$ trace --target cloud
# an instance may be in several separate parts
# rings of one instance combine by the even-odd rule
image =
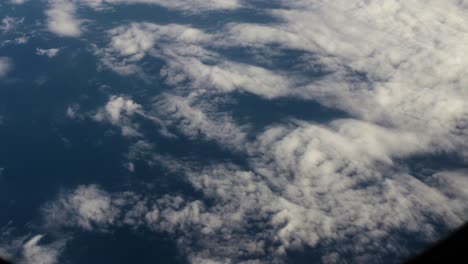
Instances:
[[[10,3],[18,5],[26,3],[28,0],[10,0]]]
[[[101,109],[94,115],[94,119],[99,122],[109,122],[112,124],[120,127],[123,135],[130,136],[139,136],[137,129],[130,121],[129,117],[140,112],[141,106],[130,99],[118,96],[111,96],[105,107]]]
[[[342,175],[337,171],[326,176],[317,172],[311,175],[292,174],[293,182],[284,174],[269,175],[264,172],[260,174],[243,170],[231,165],[218,165],[199,171],[187,170],[188,180],[209,200],[211,205],[199,200],[189,201],[180,196],[146,197],[130,192],[109,194],[92,186],[80,186],[78,190],[92,189],[113,206],[102,206],[97,212],[108,217],[98,217],[93,230],[104,230],[112,225],[117,226],[146,227],[158,232],[168,232],[174,234],[187,234],[178,237],[179,245],[194,263],[198,261],[239,262],[243,259],[255,260],[259,263],[284,262],[288,251],[301,249],[306,245],[316,249],[323,257],[322,261],[338,256],[353,261],[379,260],[382,255],[389,254],[402,256],[408,254],[403,242],[405,234],[412,234],[415,238],[425,241],[433,241],[441,236],[436,230],[443,222],[451,228],[461,224],[466,214],[465,196],[459,196],[463,188],[452,189],[453,185],[440,183],[454,181],[467,185],[467,174],[457,176],[450,172],[443,172],[432,176],[440,182],[436,185],[424,183],[409,175],[400,174],[388,177],[375,171],[369,174],[367,179],[362,179],[349,168],[350,175]],[[67,212],[67,218],[48,219],[52,225],[79,226],[90,231],[88,225],[79,225],[84,213],[72,205],[59,208],[58,212]],[[78,191],[71,191],[65,200],[72,200]],[[452,194],[441,193],[438,188],[448,188]],[[252,234],[252,229],[258,230]]]
[[[343,110],[357,118],[414,132],[430,133],[434,149],[461,152],[465,147],[466,121],[468,114],[465,100],[468,96],[461,87],[467,81],[463,73],[465,61],[449,53],[464,54],[462,42],[453,40],[453,27],[463,36],[468,29],[455,27],[463,16],[452,2],[442,3],[434,1],[433,6],[442,5],[454,14],[443,23],[433,22],[438,30],[415,30],[420,20],[430,23],[439,15],[436,7],[424,8],[417,3],[392,3],[380,7],[378,2],[371,1],[359,7],[348,1],[339,5],[335,3],[318,2],[314,5],[304,4],[310,2],[283,3],[290,8],[272,10],[271,14],[281,19],[281,23],[261,24],[232,23],[214,33],[209,34],[195,28],[173,24],[165,26],[147,23],[135,23],[110,30],[111,40],[108,46],[97,53],[104,65],[122,74],[144,74],[140,62],[146,56],[164,60],[166,65],[161,72],[167,83],[173,86],[187,85],[195,89],[210,88],[225,92],[242,91],[270,99],[281,97],[297,97],[308,100],[315,100],[326,106]],[[283,49],[292,49],[304,52],[302,59],[308,59],[311,67],[320,67],[325,71],[321,76],[299,77],[285,69],[272,70],[256,65],[233,61],[223,56],[219,49],[239,48],[269,49],[269,45],[278,45]],[[398,30],[389,27],[394,24],[399,25]],[[401,21],[404,16],[408,17],[408,21]],[[301,66],[305,61],[297,61]],[[412,12],[421,9],[425,11]]]
[[[95,48],[96,54],[100,57],[102,64],[120,74],[125,75],[135,74],[144,75],[144,71],[138,64],[142,59],[150,53],[156,52],[154,49],[155,43],[164,47],[179,42],[187,46],[186,50],[194,52],[204,52],[196,48],[193,44],[210,40],[210,36],[199,30],[182,25],[169,24],[164,26],[150,23],[131,23],[130,25],[117,27],[109,31],[108,34],[111,38],[109,46],[105,48]]]
[[[293,3],[284,0],[284,8],[271,11],[274,16],[281,19],[281,23],[269,25],[249,24],[230,24],[225,38],[221,38],[222,45],[262,48],[266,45],[278,45],[284,48],[298,50],[312,54],[314,58],[318,58],[319,65],[330,72],[322,78],[312,78],[306,86],[291,88],[287,94],[318,101],[325,105],[344,110],[357,117],[379,123],[385,123],[402,128],[432,134],[434,142],[440,148],[451,150],[463,140],[453,133],[454,128],[462,124],[468,115],[465,99],[468,95],[461,88],[467,80],[463,72],[467,60],[462,59],[465,48],[455,35],[465,36],[468,30],[465,26],[459,27],[459,21],[465,20],[465,13],[460,10],[456,2],[431,1],[430,5],[414,2],[404,2],[391,1],[383,5],[377,1],[369,1],[359,6],[355,1],[324,2],[297,1]],[[440,8],[450,11],[441,15]],[[446,18],[443,22],[436,20],[441,16]]]
[[[93,8],[98,11],[105,10],[108,5],[119,5],[124,4],[128,5],[133,4],[155,4],[170,9],[196,13],[214,10],[230,10],[240,8],[242,4],[237,0],[192,0],[188,1],[184,0],[109,0],[49,0],[49,8],[46,12],[48,19],[47,23],[49,31],[61,36],[72,37],[76,37],[80,36],[82,32],[81,27],[83,20],[77,17],[77,10],[79,6],[87,6]],[[18,3],[22,1],[14,0]]]
[[[6,76],[12,69],[13,65],[10,59],[6,57],[0,57],[0,79],[6,77]]]
[[[110,0],[82,0],[80,1],[92,7],[97,8],[101,8],[104,4],[108,5],[127,4],[127,5],[134,4],[152,4],[161,6],[170,9],[179,10],[189,12],[200,12],[214,10],[230,10],[239,8],[242,6],[239,0],[173,0]]]
[[[121,120],[122,114],[133,115],[141,106],[137,104],[130,99],[126,99],[122,97],[112,96],[109,100],[104,109],[96,114],[95,118],[99,121],[106,119],[113,123],[119,123]]]
[[[202,93],[197,95],[192,94],[192,98],[188,100],[182,97],[167,94],[158,98],[153,106],[156,115],[162,117],[161,122],[166,127],[174,126],[185,135],[195,139],[202,137],[219,143],[223,143],[233,149],[238,148],[239,144],[245,143],[246,137],[246,128],[239,127],[230,117],[217,114],[215,109],[207,109],[207,106],[197,105],[197,97],[204,97],[209,95]]]
[[[2,19],[0,25],[0,31],[5,34],[6,33],[16,28],[16,27],[24,22],[24,18],[16,18],[8,16]]]
[[[438,237],[435,226],[443,223],[453,228],[464,222],[466,208],[460,207],[459,201],[464,199],[460,192],[455,197],[439,192],[448,185],[421,181],[392,165],[392,158],[410,155],[426,148],[417,136],[394,131],[390,131],[354,120],[344,120],[332,124],[333,129],[308,123],[299,123],[295,125],[272,127],[264,132],[250,149],[252,171],[246,171],[236,167],[222,165],[209,168],[201,172],[188,169],[187,174],[190,181],[196,189],[204,193],[206,200],[217,201],[211,206],[196,206],[203,209],[194,216],[186,212],[197,204],[190,203],[172,213],[198,227],[189,229],[196,242],[205,246],[198,252],[191,252],[193,240],[189,240],[183,247],[195,256],[225,262],[248,258],[281,262],[289,250],[300,250],[306,245],[320,251],[325,258],[332,253],[346,256],[354,261],[363,261],[377,258],[388,253],[405,255],[405,249],[387,239],[402,239],[398,234],[411,233],[423,240],[432,241]],[[222,228],[209,223],[217,219],[223,223]],[[166,227],[170,230],[176,227],[187,232],[187,228],[176,226]],[[456,179],[466,182],[466,175]],[[258,230],[254,235],[249,235],[252,229]],[[395,146],[402,138],[405,142]],[[197,222],[203,217],[209,218],[201,222]],[[382,247],[389,242],[392,247]],[[180,219],[171,215],[171,219]],[[159,210],[159,217],[164,219]]]
[[[45,49],[37,48],[36,50],[36,54],[41,56],[44,55],[50,58],[52,58],[56,56],[60,51],[60,49],[59,48]]]
[[[49,0],[49,9],[46,10],[46,14],[48,18],[47,24],[49,31],[56,34],[60,36],[71,37],[77,37],[81,35],[81,25],[82,21],[76,17],[76,11],[77,7],[74,1],[64,0]]]
[[[0,233],[0,237],[3,241],[0,241],[0,252],[1,256],[13,260],[18,261],[18,263],[23,263],[27,264],[31,263],[46,264],[54,264],[59,263],[59,257],[62,252],[66,242],[66,239],[59,238],[54,242],[46,244],[41,242],[45,236],[41,234],[31,237],[30,235],[11,238],[10,230],[1,230],[5,233]],[[4,239],[8,239],[7,244]]]
[[[57,224],[66,227],[79,227],[89,231],[96,229],[105,229],[108,225],[113,224],[119,211],[109,195],[105,192],[101,191],[97,186],[91,185],[89,186],[80,186],[70,194],[63,194],[55,201],[47,204],[43,207],[46,223],[52,228],[58,228]]]
[[[66,116],[71,119],[74,119],[80,116],[78,114],[79,109],[79,105],[70,105],[69,107],[68,105],[66,112]]]
[[[175,25],[163,26],[155,24],[143,23],[119,27],[109,32],[112,37],[103,60],[114,70],[125,65],[125,74],[132,74],[132,70],[142,72],[138,62],[146,55],[166,61],[166,66],[161,72],[167,83],[173,86],[187,85],[195,89],[213,88],[223,92],[244,91],[266,98],[291,97],[317,101],[326,106],[342,110],[357,118],[379,124],[384,124],[410,132],[430,134],[433,150],[462,152],[466,145],[467,95],[461,87],[467,80],[463,73],[466,60],[460,59],[464,52],[462,42],[455,40],[450,36],[460,35],[464,36],[468,28],[455,26],[465,17],[454,2],[431,1],[431,7],[425,8],[416,2],[406,3],[392,2],[383,6],[378,2],[372,1],[357,7],[354,2],[344,1],[339,3],[317,2],[312,5],[305,0],[293,3],[284,2],[285,9],[270,10],[271,14],[282,20],[278,23],[260,24],[231,23],[211,35],[187,26]],[[319,67],[324,71],[320,76],[300,77],[290,73],[291,69],[273,70],[243,62],[234,62],[222,55],[221,49],[238,48],[269,49],[269,45],[279,45],[280,49],[298,50],[305,54],[301,58],[309,61],[296,61],[300,66],[310,62],[310,68]],[[453,14],[442,23],[434,22],[439,15],[437,6],[442,6]],[[422,20],[426,24],[435,23],[434,27],[417,30],[420,26]],[[182,37],[182,32],[190,32],[190,38]],[[451,56],[452,51],[461,55]],[[397,30],[390,25],[399,25]]]
[[[103,64],[121,75],[139,74],[143,71],[137,64],[147,55],[165,60],[167,64],[161,73],[169,84],[175,85],[188,81],[193,88],[210,87],[226,92],[241,90],[268,98],[286,96],[290,87],[294,86],[294,82],[286,77],[284,73],[271,71],[264,68],[243,63],[230,61],[215,52],[207,50],[206,46],[220,36],[207,34],[201,30],[182,25],[162,25],[147,23],[133,23],[128,26],[122,26],[109,31],[111,38],[109,46],[103,49],[97,49],[96,54],[100,57]]]
[[[406,244],[408,236],[421,243],[433,242],[466,220],[468,175],[464,170],[439,171],[427,176],[409,170],[404,163],[414,157],[446,153],[467,157],[468,114],[466,86],[467,82],[464,38],[467,34],[465,3],[433,0],[426,3],[415,1],[310,1],[279,1],[279,7],[265,11],[278,20],[268,23],[231,23],[206,32],[191,25],[132,23],[108,30],[108,45],[101,47],[95,46],[95,52],[103,65],[122,75],[151,76],[145,63],[152,60],[162,60],[166,63],[160,73],[171,89],[156,97],[150,112],[127,96],[112,96],[95,115],[95,119],[121,128],[124,135],[137,130],[140,119],[155,121],[163,128],[174,129],[193,140],[208,139],[243,154],[242,164],[188,161],[156,154],[152,142],[142,136],[133,145],[128,156],[162,164],[171,172],[185,175],[185,179],[202,197],[196,198],[181,194],[108,193],[96,186],[81,186],[60,196],[44,208],[48,225],[98,230],[124,225],[145,227],[155,231],[172,234],[193,263],[287,262],[288,252],[312,248],[324,263],[341,262],[383,262],[386,255],[402,257],[414,252]],[[243,124],[218,105],[235,92],[245,92],[268,99],[269,104],[282,97],[295,97],[345,111],[350,117],[320,124],[288,118],[274,122],[260,132],[251,130],[249,124]],[[272,67],[255,57],[240,61],[227,54],[233,49],[267,51],[273,46],[280,53],[294,51],[301,55],[289,57],[293,66]],[[87,1],[96,7],[125,1]]]
[[[403,242],[408,234],[420,241],[431,242],[441,237],[440,229],[452,229],[463,223],[467,210],[465,201],[467,194],[463,187],[468,184],[468,175],[463,171],[439,172],[425,179],[419,179],[407,173],[405,169],[392,161],[397,158],[403,159],[428,150],[428,141],[418,135],[396,130],[391,130],[359,120],[343,119],[325,125],[296,121],[288,125],[282,124],[268,128],[253,141],[240,143],[247,156],[248,167],[244,168],[231,164],[198,165],[194,166],[175,160],[157,160],[186,175],[187,179],[195,189],[203,194],[203,199],[195,200],[178,195],[156,197],[128,192],[122,193],[107,193],[94,186],[82,186],[50,204],[67,204],[62,207],[52,206],[54,212],[66,212],[67,217],[47,218],[52,226],[71,225],[90,230],[89,224],[79,224],[81,219],[94,219],[93,231],[122,225],[139,226],[178,235],[179,246],[195,264],[199,261],[238,262],[243,259],[255,260],[261,263],[282,262],[287,260],[287,252],[301,250],[306,246],[314,248],[325,262],[337,257],[356,262],[377,260],[386,254],[405,256],[410,253]],[[88,201],[104,201],[98,210],[84,210],[98,213],[99,217],[91,217],[72,203],[62,203],[69,200]],[[58,215],[46,209],[47,215]],[[99,195],[82,195],[89,192]]]
[[[23,248],[23,252],[24,262],[27,263],[48,264],[52,264],[59,263],[58,260],[59,255],[63,246],[63,244],[59,242],[48,246],[39,245],[40,240],[43,238],[43,235],[36,235],[24,244]]]

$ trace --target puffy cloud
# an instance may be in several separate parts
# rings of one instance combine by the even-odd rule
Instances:
[[[103,207],[99,214],[113,214],[112,221],[96,221],[96,226],[107,227],[111,224],[147,227],[155,231],[179,234],[177,242],[194,264],[201,260],[239,263],[243,258],[262,263],[281,263],[285,260],[287,251],[301,249],[306,245],[315,249],[323,256],[322,262],[337,257],[355,261],[378,260],[385,254],[404,256],[409,253],[402,242],[405,234],[411,234],[422,241],[433,241],[441,236],[437,231],[442,223],[453,229],[466,218],[466,205],[462,202],[467,197],[458,195],[462,189],[446,182],[467,185],[467,175],[450,172],[442,172],[434,175],[432,183],[426,183],[404,174],[384,175],[375,171],[367,175],[367,179],[363,179],[360,174],[349,169],[332,168],[327,176],[312,172],[306,175],[269,174],[264,171],[257,173],[243,170],[233,165],[218,165],[201,171],[185,168],[189,180],[210,202],[186,200],[180,196],[147,197],[128,192],[102,195],[111,198],[114,207]],[[61,208],[61,211],[74,211],[65,218],[55,218],[53,224],[78,223],[82,216],[73,206]],[[77,191],[68,193],[68,197],[74,197]],[[349,171],[347,175],[343,175],[340,170]],[[94,188],[82,186],[78,189]],[[443,188],[447,193],[438,191]]]
[[[81,20],[76,17],[76,12],[77,6],[73,1],[65,0],[49,0],[49,9],[45,11],[48,18],[47,24],[49,31],[56,34],[61,36],[72,37],[77,37],[81,35]]]
[[[11,71],[12,67],[12,63],[10,59],[6,57],[0,57],[0,79],[3,78]]]
[[[435,144],[444,149],[452,150],[459,144],[465,145],[458,134],[466,134],[467,101],[468,95],[462,87],[466,84],[467,79],[463,72],[468,60],[464,59],[465,48],[458,37],[465,38],[468,32],[468,27],[460,25],[460,21],[466,19],[466,13],[460,9],[460,3],[452,1],[432,1],[428,4],[417,1],[406,2],[390,1],[383,5],[378,1],[370,1],[363,3],[352,1],[327,2],[323,1],[283,1],[284,8],[271,11],[272,15],[281,19],[281,23],[269,25],[247,24],[232,24],[228,26],[229,33],[226,38],[221,38],[222,45],[250,47],[261,47],[274,44],[285,48],[299,50],[312,54],[315,59],[311,62],[327,69],[330,73],[322,78],[309,80],[311,84],[289,90],[289,94],[316,100],[326,105],[344,110],[357,117],[379,123],[385,123],[405,129],[431,134]],[[442,14],[439,10],[448,10]]]
[[[122,114],[133,115],[141,106],[137,104],[130,99],[126,99],[122,97],[118,96],[112,96],[109,100],[104,109],[96,114],[95,118],[100,121],[105,119],[113,123],[120,123]]]
[[[454,40],[452,36],[466,36],[468,28],[459,25],[466,14],[458,10],[457,2],[432,1],[429,7],[418,2],[404,3],[392,1],[382,6],[377,0],[358,5],[352,1],[343,1],[339,3],[300,1],[294,3],[284,2],[284,9],[271,10],[271,14],[281,19],[281,23],[259,24],[230,24],[214,33],[208,34],[197,29],[178,25],[165,26],[143,23],[120,27],[110,31],[111,42],[101,55],[103,63],[118,72],[128,74],[145,72],[137,62],[147,55],[166,61],[166,67],[160,72],[172,86],[188,85],[197,89],[214,88],[224,92],[244,91],[270,99],[288,96],[317,101],[329,107],[341,109],[358,118],[412,132],[429,133],[434,149],[461,152],[466,146],[467,94],[463,86],[467,80],[463,73],[467,59],[463,60],[463,41]],[[297,77],[286,69],[272,70],[252,64],[232,61],[220,54],[219,49],[243,47],[267,50],[269,45],[278,45],[282,48],[303,51],[305,63],[309,60],[310,67],[319,67],[325,70],[319,77]],[[450,10],[450,16],[442,22],[434,18],[442,16],[437,10]],[[434,23],[433,27],[421,27],[420,20],[427,24]],[[306,66],[302,60],[296,63]]]
[[[460,206],[465,194],[459,191],[468,180],[467,175],[442,173],[451,180],[418,180],[391,162],[393,158],[407,156],[424,150],[428,147],[422,138],[399,131],[388,131],[384,128],[354,120],[343,120],[332,123],[331,128],[301,122],[289,127],[280,126],[267,129],[249,148],[252,171],[246,171],[234,166],[215,166],[202,171],[188,169],[186,173],[193,186],[204,194],[208,201],[217,201],[211,206],[190,202],[174,212],[170,211],[171,219],[182,219],[191,223],[190,233],[191,237],[183,247],[196,259],[214,259],[221,262],[237,262],[241,259],[249,258],[273,262],[281,262],[289,250],[300,250],[306,245],[319,251],[324,260],[336,255],[359,261],[378,259],[385,254],[407,255],[406,249],[398,246],[398,241],[404,241],[403,235],[411,233],[423,241],[432,241],[440,236],[435,226],[445,225],[449,228],[454,228],[466,219],[466,206]],[[195,252],[191,250],[193,242],[203,246],[200,251]],[[165,227],[169,230],[180,228],[186,231],[185,225]],[[194,207],[202,209],[195,214],[186,212]],[[223,225],[219,227],[210,222],[221,219]],[[460,181],[459,189],[448,183]],[[164,214],[159,210],[159,219],[164,219]],[[208,218],[199,224],[198,218]],[[250,233],[252,229],[258,230],[254,235]],[[444,178],[435,174],[435,179]]]
[[[44,55],[50,58],[52,58],[56,56],[60,51],[60,49],[59,48],[45,49],[37,48],[36,50],[36,54],[41,56]]]
[[[120,127],[123,135],[130,136],[139,136],[137,129],[131,122],[130,118],[127,118],[135,114],[142,113],[140,110],[142,106],[138,104],[129,99],[119,96],[111,96],[109,100],[104,107],[97,112],[94,116],[94,119],[99,122],[105,121]]]
[[[44,206],[43,211],[45,216],[46,224],[52,228],[56,228],[61,226],[66,227],[79,227],[90,231],[96,229],[104,229],[107,225],[113,224],[119,212],[119,208],[114,203],[109,194],[99,189],[97,186],[92,185],[90,186],[80,186],[70,194],[63,194],[57,198],[57,200],[47,204]]]
[[[281,263],[286,260],[288,251],[302,249],[306,246],[313,248],[323,257],[322,262],[344,257],[355,262],[374,260],[379,261],[386,253],[403,257],[409,253],[404,245],[405,235],[412,234],[415,239],[428,242],[441,238],[440,228],[452,229],[463,223],[468,215],[465,201],[467,194],[463,186],[468,185],[468,175],[463,171],[440,172],[421,180],[407,173],[404,168],[392,161],[398,158],[402,159],[427,150],[429,146],[428,141],[415,134],[389,129],[366,122],[350,119],[336,120],[327,126],[297,121],[287,126],[279,125],[268,128],[253,141],[238,144],[247,154],[248,169],[230,164],[218,164],[210,166],[194,166],[173,160],[159,159],[172,170],[181,170],[195,189],[202,193],[204,198],[200,200],[193,200],[177,195],[158,198],[132,193],[121,193],[107,194],[93,186],[77,189],[90,188],[105,198],[111,206],[103,206],[101,214],[111,216],[112,221],[94,221],[99,226],[120,225],[141,226],[178,235],[178,244],[195,264],[199,261],[238,262],[244,259],[255,260],[259,263]],[[69,223],[80,223],[81,213],[73,213],[67,218]],[[67,197],[74,197],[79,191],[71,191]],[[66,206],[75,211],[76,206]],[[63,212],[71,209],[60,208]]]

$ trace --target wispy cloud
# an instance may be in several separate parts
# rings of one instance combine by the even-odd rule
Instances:
[[[0,30],[2,33],[6,33],[16,28],[16,27],[24,22],[24,18],[18,18],[7,16],[2,19],[0,25]]]
[[[213,10],[228,10],[235,9],[241,7],[241,2],[238,0],[171,0],[109,0],[77,0],[94,8],[100,8],[104,5],[128,4],[152,4],[162,6],[166,8],[171,9],[180,10],[190,12],[197,12]]]
[[[9,243],[5,244],[5,234],[0,234],[0,253],[2,257],[6,257],[10,260],[18,261],[18,263],[23,263],[54,264],[59,263],[59,259],[65,245],[66,239],[61,238],[51,243],[42,243],[44,236],[41,234],[33,236],[28,235],[9,239]],[[8,233],[7,236],[11,236]]]

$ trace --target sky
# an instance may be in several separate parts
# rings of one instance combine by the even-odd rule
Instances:
[[[330,0],[0,0],[0,211],[0,256],[21,263],[246,263],[399,263],[434,244],[468,220],[468,46],[468,1],[460,0]]]

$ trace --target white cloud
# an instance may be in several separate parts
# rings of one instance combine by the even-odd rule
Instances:
[[[380,262],[383,255],[405,256],[409,251],[402,242],[408,234],[425,242],[441,238],[440,228],[452,229],[466,221],[468,209],[466,204],[468,180],[467,171],[441,171],[429,176],[412,176],[401,162],[413,156],[448,152],[467,156],[468,113],[465,70],[467,66],[465,40],[468,36],[466,5],[455,1],[432,0],[428,2],[410,1],[302,1],[281,1],[285,7],[268,11],[280,21],[267,24],[230,24],[211,34],[186,25],[138,23],[118,27],[109,31],[110,42],[106,47],[96,47],[96,53],[104,65],[122,74],[144,74],[143,57],[161,59],[167,62],[161,73],[174,89],[157,98],[152,113],[144,112],[138,104],[123,96],[113,96],[95,116],[96,120],[134,129],[138,123],[130,117],[137,115],[167,127],[174,127],[191,138],[207,138],[244,154],[246,166],[241,167],[230,164],[194,165],[154,154],[143,155],[150,162],[157,161],[185,174],[189,183],[203,195],[204,199],[194,200],[179,195],[151,197],[129,193],[108,194],[95,186],[82,186],[52,203],[57,212],[66,212],[67,217],[48,218],[50,222],[66,222],[90,230],[116,225],[144,226],[178,235],[177,241],[193,263],[238,263],[242,260],[270,263],[285,261],[286,252],[309,246],[317,250],[325,264],[345,258],[351,262]],[[317,101],[321,104],[347,112],[352,118],[335,120],[324,124],[294,120],[273,124],[251,140],[249,125],[235,123],[229,113],[219,112],[217,99],[234,91],[243,91],[269,99],[288,96]],[[258,65],[255,60],[238,62],[225,58],[219,49],[240,48],[268,49],[272,46],[301,51],[300,66],[325,68],[325,75],[298,78],[290,69],[270,69]],[[153,151],[151,142],[138,140],[130,156]],[[90,210],[78,210],[88,200],[94,201]],[[93,5],[112,4],[118,1],[95,1]]]
[[[450,36],[468,35],[468,28],[459,26],[465,15],[458,11],[454,2],[431,1],[431,6],[426,8],[417,2],[406,3],[392,2],[382,5],[376,0],[357,6],[352,0],[338,3],[300,1],[293,4],[284,2],[290,8],[273,10],[271,14],[283,20],[277,24],[231,24],[215,33],[207,34],[197,29],[175,25],[163,26],[145,23],[116,28],[110,32],[112,39],[102,59],[107,65],[117,71],[122,70],[127,74],[143,71],[136,62],[149,55],[166,61],[166,66],[161,72],[169,84],[175,86],[187,85],[197,89],[214,88],[224,92],[245,91],[267,98],[291,96],[309,100],[316,100],[327,106],[343,110],[357,118],[415,133],[429,133],[434,150],[462,152],[466,146],[467,94],[462,87],[468,80],[463,73],[467,60],[462,59],[464,52],[463,42]],[[327,75],[304,80],[289,74],[288,69],[272,71],[255,65],[230,61],[212,49],[214,48],[244,47],[265,48],[272,44],[277,44],[284,48],[301,50],[307,54],[305,58],[314,59],[310,62],[326,69]],[[441,16],[439,6],[451,11],[451,17],[440,23],[434,18]],[[421,20],[426,24],[435,23],[434,27],[417,29]],[[181,32],[191,32],[188,38],[183,38]]]
[[[468,185],[468,176],[465,171],[440,172],[421,181],[392,162],[396,158],[403,158],[427,151],[430,145],[424,137],[402,131],[389,129],[365,122],[351,119],[336,120],[327,126],[297,121],[287,125],[279,125],[268,128],[251,143],[244,139],[239,140],[239,149],[244,149],[250,169],[246,170],[234,165],[222,164],[201,167],[172,160],[158,159],[172,169],[184,173],[194,188],[203,194],[204,200],[190,200],[180,196],[166,196],[159,198],[131,193],[120,193],[108,194],[94,186],[82,186],[63,197],[59,201],[75,200],[76,195],[87,189],[99,194],[95,200],[106,200],[97,212],[108,217],[99,217],[94,228],[98,230],[114,225],[145,226],[157,231],[189,235],[178,238],[179,245],[194,263],[198,261],[239,262],[242,258],[256,260],[260,263],[283,262],[289,250],[300,250],[307,245],[319,251],[325,261],[345,255],[352,262],[363,262],[376,259],[385,254],[404,256],[409,253],[400,243],[406,233],[425,241],[433,241],[441,237],[440,227],[454,229],[468,217],[466,203],[467,193],[463,186]],[[71,203],[62,207],[51,207],[60,212],[73,212],[66,217],[48,218],[52,226],[58,223],[71,223],[89,230],[89,225],[79,224],[84,214]],[[187,112],[194,124],[186,130],[209,129],[207,136],[217,130],[210,125],[209,117],[196,111],[182,108],[176,112]],[[230,141],[216,135],[212,137],[220,142]],[[192,113],[199,114],[203,121],[196,121]]]
[[[298,250],[307,245],[318,250],[325,260],[344,254],[349,261],[358,262],[373,259],[377,261],[382,254],[405,255],[405,248],[398,243],[401,234],[410,234],[428,242],[440,237],[436,230],[443,223],[453,228],[462,223],[466,216],[465,196],[460,196],[460,192],[467,193],[460,187],[456,187],[452,183],[467,185],[467,175],[444,172],[433,176],[437,181],[425,183],[405,174],[384,175],[376,171],[370,171],[365,175],[360,175],[363,169],[356,165],[341,164],[344,168],[332,168],[333,159],[323,162],[321,170],[330,170],[329,175],[321,175],[320,171],[304,175],[294,172],[291,176],[286,172],[273,174],[244,171],[232,165],[224,165],[209,167],[202,171],[185,168],[189,181],[211,201],[209,206],[201,201],[188,201],[179,196],[166,196],[156,199],[150,196],[141,196],[131,192],[108,194],[94,187],[81,186],[77,190],[90,189],[111,200],[112,206],[100,207],[99,215],[112,215],[95,222],[94,231],[109,228],[110,223],[116,226],[127,225],[132,227],[145,226],[156,231],[183,234],[178,240],[179,245],[195,264],[199,260],[237,263],[242,259],[255,260],[259,263],[283,262],[287,250]],[[75,227],[84,214],[70,204],[65,207],[56,208],[61,212],[68,212],[67,218],[55,218],[50,224]],[[74,191],[59,200],[72,200],[78,191]],[[88,225],[78,225],[89,231]],[[312,147],[309,151],[320,152]],[[447,193],[438,191],[442,187]],[[257,230],[254,234],[252,228]]]
[[[59,238],[55,242],[49,243],[40,243],[44,236],[45,235],[36,235],[32,237],[30,235],[11,238],[13,229],[10,224],[6,226],[7,229],[2,228],[0,235],[0,253],[3,258],[20,263],[29,264],[35,263],[42,264],[54,264],[59,263],[59,257],[66,243],[66,239]]]
[[[73,1],[65,0],[49,0],[49,9],[45,11],[48,18],[47,22],[49,31],[56,34],[61,36],[72,37],[77,37],[81,35],[81,25],[82,21],[76,17],[76,12],[77,6]]]
[[[119,211],[109,195],[105,192],[101,190],[96,186],[91,185],[89,186],[81,186],[76,189],[72,193],[60,195],[56,201],[49,203],[44,206],[43,210],[47,224],[52,228],[67,227],[79,227],[90,231],[96,229],[105,229],[108,225],[113,224]],[[57,223],[61,226],[56,226]]]
[[[124,4],[128,5],[133,4],[153,4],[162,6],[166,8],[188,12],[192,12],[196,13],[213,10],[229,10],[236,9],[241,7],[239,0],[156,0],[49,0],[49,8],[46,12],[48,19],[48,29],[52,32],[61,36],[74,37],[80,36],[82,32],[81,25],[84,19],[80,19],[76,14],[78,7],[84,5],[98,10],[105,10],[108,5],[119,5]],[[20,0],[14,0],[18,3],[23,2]]]
[[[112,29],[108,33],[111,38],[109,46],[103,49],[96,48],[96,53],[101,59],[102,64],[120,74],[125,75],[136,74],[143,75],[143,71],[137,63],[150,53],[155,53],[154,56],[159,56],[153,47],[157,44],[162,48],[175,43],[173,42],[182,43],[186,46],[185,49],[192,52],[203,52],[196,48],[194,44],[210,40],[211,36],[202,32],[202,31],[181,25],[170,24],[165,26],[149,23],[132,23],[127,26],[122,26]]]
[[[10,59],[6,57],[0,57],[0,79],[3,78],[11,71],[12,67],[12,63]]]
[[[28,0],[10,0],[10,3],[19,5],[22,4],[26,3]]]
[[[105,4],[109,5],[124,4],[153,4],[162,6],[169,9],[179,10],[189,12],[199,12],[213,10],[230,10],[240,8],[241,4],[239,0],[77,0],[88,5],[95,8],[101,8]]]
[[[192,98],[188,100],[182,97],[167,94],[162,96],[157,99],[154,105],[155,115],[163,117],[162,123],[166,127],[175,125],[181,132],[187,136],[194,138],[202,137],[217,142],[221,142],[227,146],[234,149],[239,148],[239,145],[245,142],[246,133],[244,128],[238,126],[230,117],[217,114],[214,109],[207,109],[207,106],[197,105],[196,101],[197,97],[204,97],[209,95],[202,93],[196,95],[192,93]]]
[[[0,25],[0,30],[2,33],[6,33],[16,28],[16,27],[24,22],[24,18],[16,18],[8,16],[2,19]]]
[[[129,117],[135,114],[141,113],[141,105],[138,104],[129,99],[119,96],[111,96],[105,107],[101,109],[94,115],[94,119],[99,122],[103,122],[104,121],[120,127],[123,135],[128,136],[138,136],[141,134],[137,131],[137,127],[130,121]]]
[[[286,77],[285,73],[272,71],[256,66],[227,60],[216,53],[205,49],[218,36],[207,34],[197,29],[186,26],[172,24],[168,25],[160,25],[148,23],[133,23],[128,26],[121,26],[110,31],[111,39],[109,46],[103,49],[97,49],[96,54],[101,57],[102,63],[122,75],[139,74],[143,71],[136,63],[148,55],[158,58],[163,58],[167,64],[162,73],[168,83],[174,85],[189,81],[190,85],[196,88],[211,87],[226,92],[231,92],[237,90],[245,91],[268,98],[284,96],[290,94],[289,88],[294,86],[294,82]]]
[[[272,11],[272,15],[280,18],[283,22],[271,25],[243,24],[232,24],[228,26],[229,34],[220,40],[221,44],[229,46],[260,47],[271,44],[277,44],[285,48],[301,50],[312,53],[331,73],[323,78],[311,80],[309,85],[289,90],[287,94],[316,100],[328,106],[342,109],[357,117],[379,123],[386,123],[408,130],[415,130],[421,133],[429,133],[433,136],[434,144],[443,149],[453,150],[459,144],[465,146],[462,139],[452,132],[468,117],[466,101],[468,95],[462,88],[468,80],[463,72],[466,67],[464,39],[468,33],[468,27],[459,23],[466,19],[466,13],[460,10],[456,2],[433,0],[429,4],[416,1],[406,2],[390,1],[383,4],[379,1],[370,1],[363,3],[352,1],[329,2],[325,1],[307,1],[283,2],[286,8]],[[365,79],[356,78],[356,73],[365,74]],[[443,17],[443,22],[437,19]]]
[[[37,48],[36,50],[36,54],[41,56],[44,55],[50,58],[52,58],[56,56],[60,51],[60,49],[59,48],[45,49]]]
[[[95,118],[100,121],[106,119],[113,123],[119,123],[121,120],[122,113],[129,115],[133,115],[141,106],[137,104],[130,99],[126,99],[122,97],[118,96],[112,96],[109,100],[104,109],[96,114]]]
[[[174,60],[168,60],[168,66],[165,70],[166,77],[174,84],[174,79],[184,77],[183,81],[189,81],[195,88],[208,87],[212,87],[227,92],[231,92],[237,90],[245,91],[268,98],[272,98],[288,94],[288,88],[292,86],[292,83],[280,74],[267,70],[263,68],[245,64],[226,61],[224,62],[218,58],[219,63],[213,65],[209,65],[202,62],[200,58],[193,57],[191,58],[178,58]]]
[[[61,248],[63,247],[63,243],[57,242],[54,244],[45,246],[43,245],[39,245],[39,243],[43,237],[43,235],[36,235],[24,244],[23,249],[23,258],[24,263],[50,264],[60,263],[58,261],[59,254],[61,253]]]

